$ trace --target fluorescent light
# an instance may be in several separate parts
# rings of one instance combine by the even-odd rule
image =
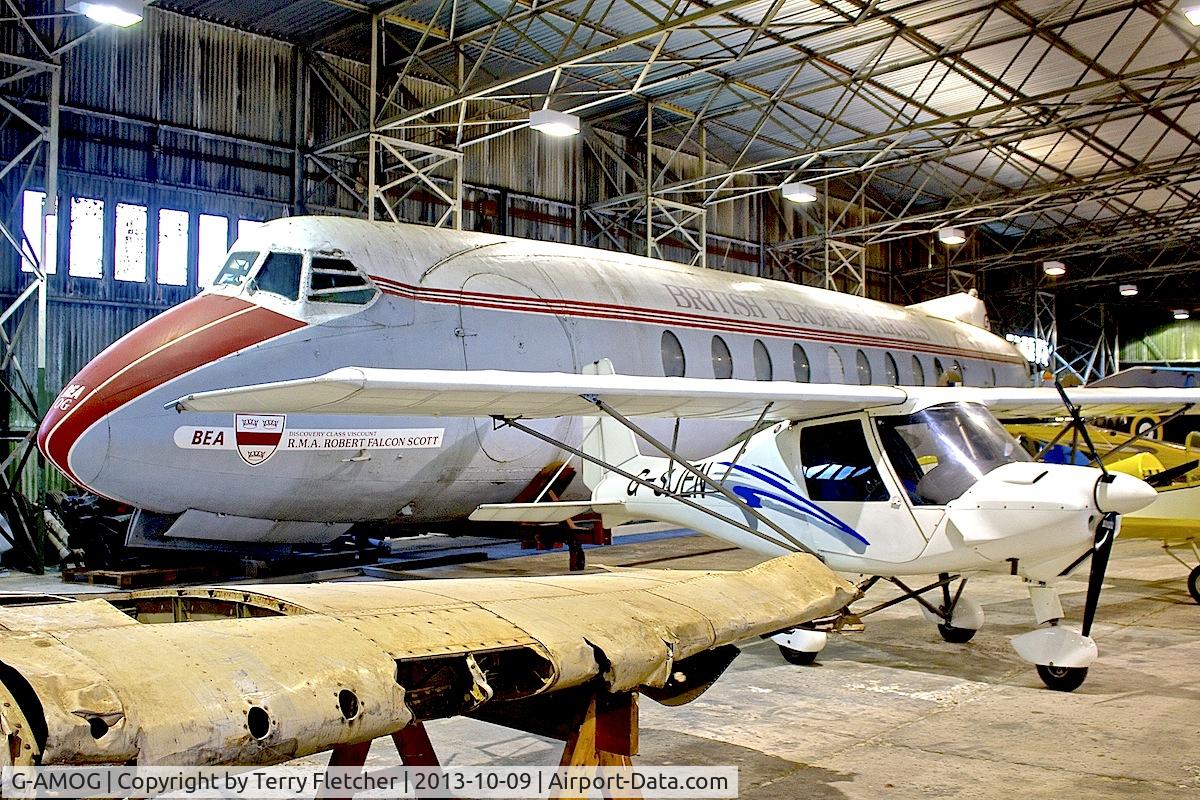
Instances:
[[[1042,264],[1044,274],[1050,277],[1060,277],[1066,273],[1066,267],[1062,262],[1056,261],[1047,261]]]
[[[1200,6],[1188,6],[1183,9],[1183,12],[1188,21],[1194,25],[1200,27]]]
[[[1134,284],[1123,284],[1119,286],[1119,292],[1121,296],[1130,297],[1138,295],[1138,287]]]
[[[70,2],[66,5],[67,10],[82,14],[95,21],[120,27],[128,27],[142,21],[144,0],[103,0],[99,2]]]
[[[1179,320],[1186,320],[1190,318],[1190,314],[1189,310],[1185,309],[1176,309],[1172,311],[1174,319]]]
[[[797,203],[806,203],[815,201],[817,197],[816,189],[812,186],[807,184],[795,182],[790,182],[782,185],[780,190],[783,198],[789,201]]]
[[[938,238],[941,243],[948,245],[958,245],[966,242],[966,237],[964,229],[951,227],[938,230]]]
[[[580,118],[574,115],[551,109],[541,109],[531,113],[529,123],[531,128],[549,136],[558,137],[565,137],[577,135],[580,130]]]

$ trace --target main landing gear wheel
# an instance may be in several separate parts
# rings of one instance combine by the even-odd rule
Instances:
[[[801,666],[809,666],[814,663],[818,653],[801,651],[779,645],[779,649],[784,659],[791,664]]]
[[[1047,687],[1055,691],[1070,692],[1080,687],[1084,682],[1088,673],[1088,667],[1058,667],[1039,665],[1035,666],[1039,676]]]
[[[1190,571],[1188,578],[1188,590],[1194,601],[1200,604],[1200,565]]]
[[[977,629],[955,627],[949,624],[941,623],[937,627],[939,633],[945,642],[951,643],[962,644],[970,641],[977,634]]]

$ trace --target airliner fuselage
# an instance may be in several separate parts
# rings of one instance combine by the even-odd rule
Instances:
[[[341,366],[577,372],[589,362],[608,357],[621,374],[928,385],[954,370],[968,386],[1024,385],[1028,366],[1010,344],[976,325],[835,292],[580,247],[480,234],[345,219],[301,217],[273,221],[237,241],[214,286],[124,336],[89,363],[63,390],[41,426],[38,445],[72,481],[101,495],[174,518],[170,537],[258,542],[328,541],[356,521],[397,519],[424,526],[463,518],[482,503],[511,501],[545,467],[563,458],[557,449],[486,419],[414,418],[309,415],[181,415],[164,406],[187,393],[316,375]],[[720,449],[742,425],[692,420],[680,432],[681,451],[693,456]],[[562,419],[539,424],[559,440],[578,438],[578,420]]]

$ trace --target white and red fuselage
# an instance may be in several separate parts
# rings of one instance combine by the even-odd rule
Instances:
[[[329,540],[357,521],[401,519],[419,526],[464,518],[480,504],[511,501],[544,467],[563,458],[556,448],[486,419],[242,415],[178,413],[163,406],[188,393],[311,376],[342,366],[467,370],[486,369],[573,372],[602,357],[611,359],[618,373],[659,376],[682,367],[686,376],[717,377],[731,364],[733,377],[839,383],[930,384],[944,371],[956,370],[968,386],[1026,385],[1027,364],[1009,343],[979,327],[928,313],[829,291],[587,248],[489,235],[341,218],[298,217],[274,221],[239,239],[231,252],[242,260],[229,278],[127,334],[90,362],[59,394],[38,432],[41,452],[73,481],[98,494],[164,515],[184,515],[171,536],[254,542]],[[718,451],[743,425],[691,420],[678,437],[686,456]],[[538,424],[561,440],[578,439],[578,420],[560,419]],[[279,264],[300,265],[293,284],[279,278]],[[275,253],[270,279],[263,267]]]

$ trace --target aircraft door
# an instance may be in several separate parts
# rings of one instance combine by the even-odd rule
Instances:
[[[844,526],[829,525],[811,542],[815,548],[830,555],[852,554],[887,563],[903,563],[918,557],[925,548],[926,542],[903,492],[865,424],[865,415],[840,420],[810,423],[800,428],[799,454],[800,464],[796,472],[809,498]]]
[[[463,346],[463,367],[468,370],[490,369],[520,371],[578,373],[578,368],[568,321],[557,316],[537,291],[525,283],[506,276],[485,272],[471,275],[463,281],[458,335]],[[494,461],[501,463],[516,462],[548,447],[534,438],[513,428],[479,432],[481,449]],[[536,425],[547,433],[566,440],[568,432],[566,420],[559,420]]]

